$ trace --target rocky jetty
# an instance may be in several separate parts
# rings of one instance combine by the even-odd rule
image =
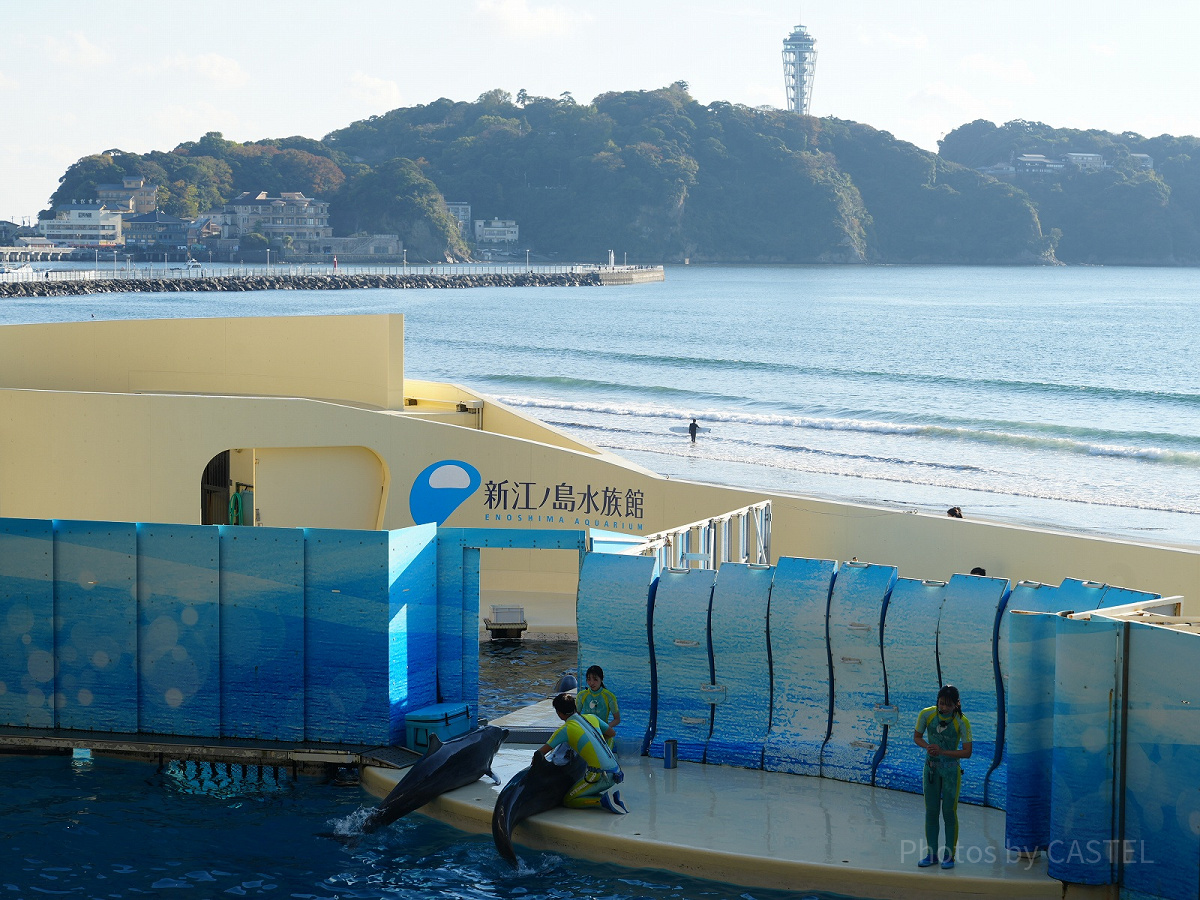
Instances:
[[[575,273],[448,274],[348,274],[213,276],[171,278],[75,280],[71,281],[39,280],[0,283],[0,297],[46,297],[109,293],[144,292],[160,293],[175,292],[238,292],[268,290],[352,290],[382,288],[399,289],[436,289],[486,287],[597,286],[603,283],[596,271]]]

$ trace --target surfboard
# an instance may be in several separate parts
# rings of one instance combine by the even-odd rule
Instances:
[[[689,426],[672,426],[668,429],[673,432],[685,434],[689,434]],[[698,433],[707,433],[712,429],[702,426],[698,426]]]

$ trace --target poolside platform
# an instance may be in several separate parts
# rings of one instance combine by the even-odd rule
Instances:
[[[420,758],[419,754],[404,748],[357,744],[275,741],[232,738],[203,738],[167,735],[124,734],[115,732],[22,728],[0,726],[0,753],[24,754],[28,755],[64,753],[82,748],[100,754],[147,760],[162,763],[167,760],[189,760],[247,765],[276,766],[302,771],[329,765],[344,766],[360,765],[396,770],[405,768]]]
[[[636,868],[653,868],[736,885],[792,891],[819,891],[853,897],[899,900],[936,893],[940,900],[988,897],[1050,898],[1106,898],[1115,896],[1108,887],[1067,886],[1046,874],[1045,856],[1030,860],[1007,854],[1004,847],[1004,811],[960,804],[959,862],[953,871],[917,868],[924,813],[922,796],[832,780],[732,767],[680,762],[675,769],[664,769],[662,759],[622,757],[626,780],[619,790],[630,811],[627,815],[559,808],[525,821],[513,833],[519,856],[540,850]],[[490,834],[492,809],[501,788],[485,779],[444,795],[420,812],[466,832]],[[537,743],[513,743],[541,732],[556,720],[545,701],[490,723],[511,728],[510,737],[495,758],[494,771],[504,784],[528,764]],[[404,772],[366,767],[362,786],[382,798]]]

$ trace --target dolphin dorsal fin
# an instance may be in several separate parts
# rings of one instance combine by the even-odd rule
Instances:
[[[436,734],[430,734],[426,751],[427,755],[434,753],[442,747],[442,742]]]

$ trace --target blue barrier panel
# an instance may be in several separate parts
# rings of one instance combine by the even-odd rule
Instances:
[[[1019,678],[1009,680],[1006,698],[1006,818],[1005,845],[1007,849],[1030,853],[1047,848],[1050,840],[1050,788],[1053,741],[1056,635],[1056,614],[1041,612],[1021,612],[1011,609],[1015,592],[1009,601],[1010,610],[1005,614],[1001,630],[1009,635],[1007,669],[1021,673]]]
[[[651,593],[656,565],[655,557],[611,555],[606,553],[587,553],[580,568],[577,605],[578,673],[581,689],[587,667],[600,664],[605,673],[605,684],[617,697],[622,721],[617,730],[617,746],[619,751],[643,756],[653,733],[653,663],[648,630]]]
[[[896,578],[896,567],[853,562],[842,564],[834,581],[829,610],[829,645],[833,671],[833,707],[830,736],[822,751],[821,775],[843,781],[872,783],[875,768],[885,751],[886,734],[876,711],[886,705],[886,685],[881,648],[881,634],[889,595]]]
[[[47,520],[0,519],[0,725],[51,729],[54,725],[53,700],[56,691],[54,649],[53,523]]]
[[[1078,612],[1093,610],[1099,607],[1108,585],[1101,582],[1086,581],[1073,578],[1064,578],[1058,589],[1058,601],[1061,605],[1059,610]]]
[[[964,762],[960,798],[964,802],[1002,807],[1006,796],[1002,789],[994,795],[988,789],[988,776],[999,764],[998,751],[1003,745],[1003,697],[1000,686],[997,644],[999,625],[1009,593],[1007,579],[955,574],[947,587],[938,629],[938,655],[940,676],[943,684],[953,684],[959,689],[965,717],[971,722],[973,737],[973,756]]]
[[[464,670],[462,630],[464,603],[464,579],[465,528],[441,528],[438,534],[437,547],[436,668],[438,701],[453,702],[462,700]]]
[[[713,729],[707,745],[705,762],[756,768],[762,768],[763,750],[770,723],[771,703],[771,663],[767,641],[767,617],[774,568],[769,566],[724,563],[718,571],[712,599],[710,629],[715,679],[713,695]]]
[[[1200,642],[1196,635],[1133,622],[1129,627],[1128,720],[1125,762],[1125,834],[1122,887],[1140,897],[1200,897],[1200,683],[1193,674],[1200,670]]]
[[[1012,618],[1007,615],[1007,611],[1055,613],[1061,610],[1059,587],[1038,582],[1023,580],[1013,586],[1006,604],[1006,614],[1002,617],[997,637],[997,656],[1000,667],[1000,682],[1005,704],[1005,723],[1013,719],[1008,699],[1012,689],[1009,672],[1012,654],[1009,647]],[[1001,749],[1001,761],[993,773],[992,782],[996,790],[1005,793],[1004,807],[1006,811],[1016,810],[1016,803],[1029,802],[1029,792],[1044,786],[1048,798],[1049,782],[1049,755],[1038,753],[1025,754],[1020,771],[1011,771],[1007,758],[1007,739]],[[1031,840],[1040,829],[1029,827],[1023,828],[1024,840]],[[1041,724],[1029,723],[1039,733],[1051,727],[1049,721]],[[1046,766],[1045,770],[1031,770],[1030,765]],[[1015,779],[1020,779],[1022,784],[1014,788],[1011,783]],[[1044,827],[1048,830],[1048,819]]]
[[[832,709],[832,678],[827,640],[827,621],[831,591],[837,570],[836,561],[784,557],[779,559],[772,584],[769,613],[769,644],[772,662],[773,689],[771,723],[764,752],[763,769],[809,775],[820,775],[822,749],[829,734]]]
[[[1097,609],[1119,606],[1136,603],[1146,603],[1154,600],[1161,599],[1161,594],[1135,590],[1114,586],[1106,586]]]
[[[431,523],[388,532],[389,600],[388,642],[389,654],[388,672],[389,744],[394,746],[405,743],[406,732],[405,719],[408,712],[437,703],[437,527]]]
[[[715,574],[712,569],[668,569],[661,573],[655,597],[653,615],[653,641],[656,672],[656,731],[648,755],[662,757],[664,740],[675,739],[678,743],[678,759],[702,762],[711,727],[711,666],[708,619]]]
[[[59,728],[105,731],[134,732],[138,730],[136,555],[136,525],[127,523],[55,521],[54,567],[56,619],[70,625],[56,636],[56,654],[58,690],[56,724]]]
[[[1118,676],[1123,625],[1098,617],[1087,619],[1056,618],[1056,684],[1054,704],[1050,833],[1047,873],[1050,877],[1078,884],[1113,884],[1116,879],[1116,859],[1107,852],[1118,838],[1114,786],[1117,723],[1120,703]]]
[[[390,744],[388,689],[389,665],[389,598],[388,535],[385,531],[304,529],[304,730],[307,741]]]
[[[304,559],[303,532],[298,529],[220,526],[221,604],[220,627],[222,674],[222,736],[297,741],[304,738]]]
[[[143,732],[182,735],[220,735],[221,697],[219,631],[219,535],[216,527],[161,524],[137,524],[137,569],[139,692],[139,730]]]
[[[471,729],[475,726],[478,714],[479,694],[478,690],[479,668],[480,584],[480,569],[481,559],[480,548],[466,547],[463,551],[463,595],[459,627],[460,645],[459,652],[462,663],[461,681],[457,696],[449,699],[468,703],[468,717]]]
[[[885,755],[876,768],[875,779],[876,786],[918,793],[923,792],[922,775],[927,753],[911,740],[918,714],[924,708],[935,704],[939,683],[937,668],[937,646],[938,622],[947,586],[945,582],[900,578],[892,588],[883,635],[883,658],[888,690],[886,717],[889,722]]]

